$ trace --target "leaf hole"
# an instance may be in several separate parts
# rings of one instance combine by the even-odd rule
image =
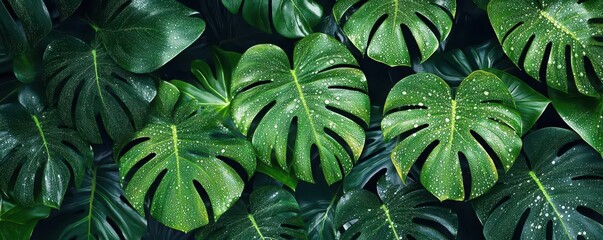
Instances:
[[[216,158],[224,162],[234,169],[242,178],[243,179],[247,179],[250,177],[245,170],[241,164],[234,160],[225,156],[216,156]]]
[[[546,239],[549,240],[553,239],[553,224],[552,220],[549,220],[546,225]]]
[[[402,32],[403,37],[406,43],[407,48],[409,53],[411,57],[412,58],[412,56],[416,56],[415,59],[410,59],[412,63],[416,62],[420,63],[422,58],[423,58],[418,44],[417,41],[412,34],[409,27],[406,25],[402,24],[401,26]]]
[[[574,177],[571,179],[576,181],[579,180],[603,180],[603,176],[599,175],[581,175],[583,176]]]
[[[293,159],[294,157],[294,149],[295,143],[297,139],[298,123],[298,117],[296,116],[294,117],[293,117],[291,121],[287,138],[287,151],[286,155],[287,159]],[[280,167],[284,167],[288,170],[289,166],[282,166]]]
[[[150,216],[150,211],[153,200],[155,196],[156,191],[159,185],[167,173],[168,171],[167,169],[163,169],[154,180],[145,195],[145,205],[144,209],[145,215]],[[126,181],[129,182],[129,181],[130,180]]]
[[[519,56],[518,66],[523,69],[526,69],[525,64],[526,57],[529,50],[532,45],[535,38],[535,35],[532,35],[528,40],[526,44],[522,50],[520,57]]]
[[[434,23],[432,21],[422,14],[418,12],[415,12],[415,14],[430,30],[436,37],[438,39],[441,41],[442,40],[441,35],[438,29]],[[448,13],[448,11],[446,10],[444,11]]]
[[[360,118],[352,114],[342,110],[336,107],[330,106],[325,106],[325,108],[348,119],[352,121],[364,129],[365,129],[368,127],[366,123]]]
[[[273,82],[274,81],[268,80],[261,80],[263,81],[258,81],[251,84],[242,88],[242,89],[237,92],[242,93],[263,85]]]
[[[519,22],[516,24],[507,31],[504,35],[501,42],[502,43],[504,44],[509,35],[522,25],[525,23],[523,22]]]
[[[373,42],[374,36],[379,27],[380,27],[389,16],[390,15],[386,14],[384,15],[383,15],[374,22],[376,23],[373,24],[370,32],[367,39],[368,46],[370,46]],[[364,52],[363,54],[365,54]]]
[[[483,148],[491,158],[493,161],[497,169],[502,170],[504,170],[503,164],[500,158],[496,153],[490,146],[486,140],[479,134],[472,130],[470,132],[473,137],[477,140],[478,144],[482,146]]]
[[[127,132],[133,131],[136,129],[135,122],[137,122],[135,118],[129,108],[121,98],[115,92],[111,87],[105,85],[105,89],[115,101],[119,106],[122,111],[126,116],[128,120],[128,125],[124,126],[123,124],[122,127],[124,127],[128,126]],[[116,114],[114,113],[118,110],[116,109],[105,109],[107,110],[109,114]],[[110,111],[113,111],[113,113],[110,113]]]
[[[151,153],[149,154],[139,161],[128,171],[124,178],[124,185],[128,183],[139,169],[149,162],[152,159],[156,156],[156,153]]]
[[[421,153],[417,159],[414,165],[418,167],[417,168],[422,170],[423,166],[425,163],[430,153],[438,146],[440,142],[439,140],[435,140],[428,145],[427,146]],[[402,134],[404,135],[408,134],[406,132]]]
[[[457,152],[461,170],[463,182],[464,194],[464,199],[471,199],[472,185],[472,178],[470,168],[467,157],[461,152]]]
[[[593,209],[583,206],[578,206],[576,209],[578,213],[579,213],[599,223],[599,224],[603,224],[603,215]]]
[[[603,80],[602,80],[597,77],[597,74],[594,68],[594,66],[589,57],[584,56],[584,60],[585,74],[589,81],[592,86],[598,91],[599,91],[603,90]],[[599,76],[602,78],[603,79],[603,76]],[[603,39],[600,40],[603,42]]]
[[[253,119],[249,129],[247,137],[248,136],[253,136],[256,130],[258,125],[270,110],[276,105],[276,101],[272,101],[261,109],[258,113]]]
[[[197,180],[193,180],[193,184],[195,188],[206,208],[209,220],[209,222],[215,222],[216,220],[214,217],[214,211],[212,207],[210,207],[210,202],[211,204],[210,198],[207,192],[204,188],[201,183],[200,184]]]
[[[578,139],[567,143],[563,145],[563,146],[558,149],[557,153],[556,153],[558,157],[560,157],[565,154],[573,148],[582,143],[582,140]]]
[[[551,53],[552,49],[552,42],[550,42],[546,45],[545,49],[542,61],[541,61],[539,73],[539,80],[546,84],[547,80],[546,75],[548,68],[549,64],[548,63]]]
[[[530,208],[527,208],[522,214],[514,229],[513,234],[511,239],[521,239],[522,232],[525,225],[528,217],[531,210]]]
[[[412,222],[419,225],[430,228],[439,232],[446,236],[447,239],[454,239],[456,238],[453,234],[448,231],[446,227],[445,227],[441,224],[435,221],[430,220],[421,218],[414,218],[413,217]]]
[[[119,227],[113,219],[108,216],[106,216],[105,219],[106,221],[111,227],[114,231],[114,232],[118,234],[120,240],[125,240],[125,237],[123,233]],[[101,239],[99,238],[98,238],[96,239]]]
[[[351,64],[336,64],[320,70],[315,74],[319,74],[323,73],[328,72],[335,69],[345,68],[360,69],[358,66]]]
[[[118,155],[118,159],[115,160],[119,163],[119,159],[125,155],[125,153],[129,151],[137,145],[138,145],[151,139],[148,137],[142,137],[133,140],[129,142],[123,147],[121,149]]]

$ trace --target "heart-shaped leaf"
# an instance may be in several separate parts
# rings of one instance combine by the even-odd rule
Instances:
[[[439,201],[417,183],[408,186],[398,185],[389,185],[379,182],[377,189],[378,196],[364,189],[356,189],[345,194],[339,201],[336,208],[336,221],[338,228],[346,229],[341,236],[341,240],[354,239],[364,240],[377,239],[405,239],[407,235],[417,239],[448,239],[450,235],[456,236],[458,221],[456,215],[450,210],[439,205]],[[431,222],[426,225],[425,221]]]
[[[58,108],[61,118],[69,127],[77,129],[88,141],[95,143],[101,143],[100,132],[96,117],[100,114],[102,122],[110,137],[115,140],[121,140],[143,125],[149,103],[156,94],[155,84],[149,76],[133,74],[120,68],[109,56],[103,48],[92,48],[82,41],[73,37],[66,37],[50,43],[44,55],[45,74],[49,81],[47,88],[47,93],[51,102],[58,104]]]
[[[311,158],[311,149],[314,145],[318,151],[323,172],[328,185],[336,182],[349,172],[362,151],[365,135],[363,128],[351,118],[358,118],[358,122],[368,123],[370,107],[366,79],[353,56],[342,44],[325,34],[317,33],[308,36],[297,43],[293,54],[292,67],[286,53],[275,45],[258,45],[251,48],[244,53],[235,71],[233,78],[233,92],[237,93],[232,105],[232,116],[238,128],[246,135],[250,136],[261,160],[271,166],[273,154],[281,168],[288,170],[291,163],[298,178],[305,181],[313,182]],[[292,157],[287,155],[288,141],[294,141]],[[260,121],[254,131],[249,131],[255,117]],[[346,148],[351,149],[351,157]],[[262,111],[268,111],[261,116]]]
[[[370,58],[391,66],[411,66],[411,58],[408,44],[405,40],[402,27],[408,28],[413,36],[406,36],[414,38],[418,46],[422,60],[426,60],[438,49],[440,42],[446,39],[451,30],[456,10],[456,0],[430,0],[426,1],[404,0],[373,0],[363,1],[357,10],[354,5],[359,4],[360,0],[338,0],[333,9],[334,17],[343,25],[343,29],[349,39],[362,53],[366,53]],[[375,27],[374,35],[369,39]],[[383,18],[383,21],[378,21]]]
[[[421,170],[421,183],[440,200],[464,200],[466,195],[470,198],[475,198],[490,189],[499,178],[493,158],[498,158],[506,172],[512,165],[521,150],[521,140],[517,133],[521,128],[521,117],[514,108],[513,99],[503,82],[493,74],[479,70],[469,75],[461,84],[454,99],[449,86],[440,78],[430,73],[419,73],[405,78],[396,84],[387,97],[384,109],[385,116],[381,124],[385,139],[389,140],[401,135],[400,141],[392,152],[392,161],[403,181],[411,167],[423,152],[429,154]],[[471,177],[471,186],[465,188],[461,169],[461,159],[466,159]],[[494,153],[488,153],[487,148]]]
[[[66,190],[72,180],[77,186],[81,183],[86,168],[91,162],[93,153],[91,147],[74,131],[65,127],[60,121],[58,114],[54,109],[44,109],[44,103],[41,97],[29,88],[24,88],[19,95],[20,104],[6,104],[0,106],[0,189],[11,196],[15,203],[22,206],[32,206],[38,203],[55,208],[59,208]]]
[[[235,240],[258,239],[307,239],[303,221],[300,215],[300,209],[294,196],[287,191],[279,187],[273,186],[265,186],[254,190],[249,198],[249,204],[240,201],[223,215],[216,223],[207,226],[200,230],[196,236],[197,239],[228,239]]]
[[[182,5],[174,0],[134,0],[128,1],[106,0],[91,12],[89,17],[93,20],[93,26],[100,41],[114,60],[125,69],[137,73],[145,73],[154,71],[169,61],[198,39],[205,29],[205,23],[202,19],[193,16],[196,12]]]
[[[149,121],[146,126],[134,134],[130,142],[120,149],[119,167],[125,186],[125,195],[139,213],[144,214],[144,202],[147,195],[151,196],[150,214],[168,227],[187,232],[209,223],[209,215],[200,194],[207,194],[213,210],[214,218],[218,218],[239,198],[245,183],[229,163],[236,163],[250,176],[255,171],[256,159],[253,147],[247,140],[221,123],[221,118],[212,112],[199,110],[200,105],[196,100],[182,96],[176,87],[169,83],[162,81],[158,95],[153,102]],[[151,187],[155,181],[158,185],[154,192]],[[196,185],[200,185],[204,191],[200,193]]]
[[[22,207],[14,204],[4,197],[0,195],[0,239],[23,240],[29,240],[38,221],[47,217],[50,212],[50,208],[42,205],[38,205],[31,207]]]
[[[127,240],[134,239],[140,239],[146,229],[146,221],[132,208],[127,203],[122,200],[123,191],[120,185],[120,181],[118,169],[109,152],[100,155],[98,163],[86,174],[80,188],[66,195],[65,199],[58,214],[45,221],[49,225],[52,233],[45,236],[51,239],[120,239],[120,236]]]
[[[597,90],[603,82],[603,39],[603,25],[600,20],[603,19],[603,1],[594,0],[580,1],[555,0],[551,1],[523,0],[492,0],[488,5],[488,15],[498,38],[502,45],[505,52],[519,67],[523,67],[526,73],[539,80],[546,81],[547,85],[560,91],[567,92],[570,84],[575,84],[580,93],[591,96],[597,96]],[[594,77],[598,75],[598,79],[588,79],[591,72]],[[523,62],[523,66],[518,65]]]
[[[590,145],[603,155],[603,94],[595,98],[582,95],[574,91],[568,93],[564,93],[553,89],[549,89],[549,95],[555,109],[565,122],[585,140]]]
[[[273,25],[275,30],[281,35],[290,38],[298,38],[306,36],[313,32],[312,29],[321,20],[323,13],[322,6],[314,0],[273,0],[269,1],[261,0],[222,0],[223,5],[232,13],[235,14],[241,11],[243,16],[247,23],[266,32],[270,33]]]
[[[519,230],[521,239],[546,239],[548,234],[552,234],[552,239],[575,239],[581,236],[585,239],[596,238],[603,235],[603,227],[595,216],[603,213],[603,205],[599,194],[603,191],[603,160],[597,152],[586,144],[578,141],[580,138],[573,131],[559,128],[544,128],[529,134],[524,139],[524,155],[490,192],[472,202],[484,226],[484,234],[487,239],[507,239],[515,230]]]

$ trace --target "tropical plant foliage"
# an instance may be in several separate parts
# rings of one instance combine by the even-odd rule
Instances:
[[[599,0],[225,0],[40,0],[34,1],[8,0],[0,2],[0,239],[462,239],[603,239],[603,65],[603,1]]]

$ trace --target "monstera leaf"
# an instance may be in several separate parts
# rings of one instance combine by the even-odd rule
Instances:
[[[419,73],[405,78],[396,84],[387,98],[384,109],[385,116],[381,124],[386,141],[402,135],[400,142],[391,153],[392,161],[402,179],[405,180],[409,169],[424,151],[429,154],[422,168],[420,179],[425,188],[441,200],[462,200],[466,197],[474,198],[482,194],[492,187],[499,177],[493,158],[498,158],[506,172],[510,168],[521,150],[521,140],[517,133],[521,128],[521,117],[514,108],[511,95],[502,81],[493,74],[482,71],[476,71],[468,76],[461,84],[454,99],[451,94],[451,90],[441,78],[429,73]],[[464,188],[460,160],[466,158],[471,176],[471,186]],[[491,149],[493,153],[489,153],[485,148]]]
[[[375,239],[404,239],[410,236],[414,239],[449,239],[448,235],[456,236],[458,221],[456,215],[449,209],[439,206],[439,201],[428,192],[417,184],[407,186],[399,185],[387,185],[384,181],[380,181],[377,186],[378,197],[365,189],[358,189],[348,192],[339,200],[336,210],[336,222],[338,227],[345,229],[341,236],[341,240],[354,239],[364,240]]]
[[[273,186],[265,186],[254,190],[249,198],[249,205],[240,201],[223,215],[217,222],[201,229],[196,236],[197,239],[225,239],[234,240],[259,239],[307,239],[304,228],[304,223],[300,215],[300,209],[294,196],[287,191],[279,187]]]
[[[123,191],[120,185],[120,180],[117,166],[111,157],[110,152],[100,155],[98,163],[86,176],[80,188],[66,195],[65,200],[62,205],[59,214],[54,216],[48,220],[48,223],[54,231],[52,237],[46,236],[52,239],[120,239],[120,235],[125,239],[140,239],[146,228],[146,221],[133,209],[128,204],[122,200],[123,195]]]
[[[31,207],[22,207],[14,204],[4,197],[0,195],[0,239],[23,240],[29,240],[38,221],[47,217],[50,212],[50,208],[42,205],[38,205]]]
[[[339,233],[336,228],[334,220],[335,220],[335,205],[339,195],[335,194],[330,201],[319,200],[306,205],[302,206],[302,218],[305,220],[309,239],[326,240],[330,240],[339,239]]]
[[[603,76],[603,25],[600,21],[603,17],[603,1],[594,0],[580,1],[557,0],[551,1],[522,0],[492,0],[488,6],[488,14],[493,28],[507,55],[519,66],[524,68],[526,72],[532,77],[546,82],[548,86],[567,93],[570,84],[575,84],[580,93],[591,96],[597,96],[597,88],[601,87]],[[524,56],[524,49],[527,49]],[[523,66],[519,65],[523,62]]]
[[[134,0],[128,1],[106,0],[100,3],[98,7],[89,12],[92,20],[92,25],[100,41],[117,64],[130,71],[137,73],[146,73],[158,69],[177,55],[199,38],[205,28],[205,23],[202,19],[191,16],[198,13],[173,0]]]
[[[249,176],[255,171],[256,161],[253,146],[246,140],[222,124],[215,113],[199,110],[200,105],[195,99],[185,99],[174,85],[162,81],[157,98],[153,100],[149,123],[132,137],[130,142],[120,149],[119,168],[125,187],[125,195],[139,213],[144,214],[144,202],[147,195],[152,196],[150,214],[160,222],[171,228],[187,232],[209,223],[208,211],[200,194],[207,194],[213,210],[214,218],[219,218],[239,197],[243,189],[244,183],[233,167],[227,163],[237,163]],[[150,190],[155,181],[158,185],[155,191]],[[204,191],[197,190],[199,185]]]
[[[331,184],[339,180],[350,171],[355,161],[361,154],[365,138],[364,129],[353,120],[363,121],[368,124],[370,107],[365,76],[357,67],[356,61],[343,45],[327,35],[318,33],[309,36],[299,41],[295,47],[291,66],[286,53],[275,45],[258,45],[251,48],[244,53],[235,71],[233,78],[233,91],[237,93],[232,105],[232,116],[238,128],[251,138],[261,160],[265,163],[271,165],[273,152],[279,166],[287,171],[291,163],[298,178],[305,181],[313,182],[311,160],[311,147],[317,148],[323,172],[327,183]],[[287,151],[288,141],[293,141],[293,155],[288,157]],[[260,121],[254,131],[249,131],[255,117]],[[352,157],[345,149],[351,149]],[[289,133],[292,127],[296,132]],[[260,115],[265,110],[265,115]]]
[[[270,1],[256,0],[221,0],[224,5],[231,13],[235,14],[241,11],[246,22],[255,27],[269,33],[272,31],[271,20],[276,31],[281,35],[290,38],[298,38],[306,36],[313,32],[312,28],[319,23],[323,14],[322,6],[314,0],[274,0]]]
[[[498,76],[507,86],[513,97],[516,107],[520,114],[522,119],[522,126],[521,131],[522,135],[532,128],[538,119],[551,101],[516,77],[504,71],[498,69],[512,70],[514,66],[503,53],[502,49],[496,41],[488,41],[486,43],[462,49],[454,49],[433,57],[421,64],[418,64],[412,67],[418,72],[431,72],[443,78],[448,83],[453,86],[458,86],[462,80],[474,71],[479,70],[485,70]]]
[[[390,184],[400,184],[401,182],[390,157],[392,151],[396,145],[395,141],[386,142],[384,140],[380,125],[383,118],[382,114],[383,110],[379,107],[372,107],[371,112],[371,123],[366,132],[367,140],[365,144],[364,150],[359,160],[359,162],[346,177],[343,182],[343,189],[345,193],[351,190],[364,188],[367,183],[373,180],[377,180],[385,169],[385,179]]]
[[[77,129],[87,140],[96,143],[102,142],[96,117],[100,114],[102,122],[110,137],[116,140],[121,140],[143,125],[146,112],[149,103],[156,94],[155,85],[151,77],[133,74],[120,68],[109,56],[103,48],[92,48],[80,40],[72,37],[65,37],[50,44],[44,54],[45,74],[49,80],[47,91],[50,101],[58,104],[58,109],[62,119],[69,127]]]
[[[239,53],[224,51],[216,48],[213,52],[213,61],[215,72],[212,72],[211,67],[206,63],[198,59],[192,63],[191,70],[197,81],[192,84],[179,80],[170,82],[177,87],[182,93],[194,98],[202,105],[228,116],[229,114],[230,103],[233,98],[230,89],[232,78],[232,74],[241,56]]]
[[[0,106],[0,189],[11,196],[15,203],[22,206],[32,206],[38,203],[55,208],[59,208],[66,190],[72,180],[77,186],[81,183],[86,167],[92,160],[92,149],[76,132],[63,126],[54,109],[44,109],[44,103],[41,97],[30,88],[24,88],[19,95],[20,104],[6,104]]]
[[[491,191],[473,202],[476,211],[484,226],[484,235],[489,239],[507,239],[514,230],[521,232],[521,239],[546,239],[548,234],[552,234],[552,239],[575,239],[581,236],[586,239],[603,235],[603,227],[595,217],[603,213],[603,205],[600,200],[600,194],[603,190],[603,159],[595,150],[582,142],[578,142],[579,136],[569,130],[558,128],[544,128],[525,136],[524,147],[525,157],[521,158]]]
[[[421,60],[426,60],[438,49],[439,43],[447,37],[451,30],[456,10],[456,0],[430,0],[426,1],[404,0],[374,0],[362,1],[362,5],[356,10],[355,5],[359,4],[360,0],[338,0],[333,9],[334,16],[343,25],[343,29],[350,41],[363,53],[375,60],[391,66],[411,66],[411,58],[402,28],[408,28],[417,44],[421,55]],[[382,21],[378,21],[382,18],[386,18]]]
[[[566,123],[584,139],[590,145],[603,155],[603,94],[595,98],[582,95],[574,91],[569,93],[564,93],[553,89],[549,89],[549,95],[555,109]]]

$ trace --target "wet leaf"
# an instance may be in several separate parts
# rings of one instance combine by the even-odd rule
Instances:
[[[199,191],[203,191],[208,197],[212,207],[214,220],[219,218],[240,196],[244,186],[243,180],[233,167],[240,165],[249,176],[255,171],[256,159],[252,145],[244,138],[221,123],[221,118],[212,112],[199,110],[200,104],[195,100],[182,95],[176,87],[169,83],[162,81],[158,95],[153,101],[149,121],[146,126],[132,136],[130,142],[118,148],[120,173],[125,189],[125,196],[140,214],[144,214],[144,203],[147,195],[151,197],[150,213],[155,219],[169,227],[185,232],[209,224],[209,215]],[[155,181],[158,185],[156,190],[150,188]],[[203,190],[197,190],[196,184],[200,185]]]
[[[395,167],[403,180],[422,152],[427,151],[428,156],[421,170],[420,180],[424,187],[439,199],[464,200],[466,195],[469,199],[479,196],[492,187],[499,177],[493,158],[499,160],[506,172],[512,165],[521,150],[521,140],[518,134],[521,128],[521,117],[515,109],[512,97],[504,84],[496,75],[480,70],[469,75],[461,84],[454,99],[449,88],[441,78],[429,73],[419,73],[405,78],[396,84],[388,96],[384,109],[385,116],[381,124],[386,141],[402,135],[398,145],[394,148],[391,156]],[[467,161],[471,178],[469,189],[465,189],[461,168],[461,161],[464,157]],[[494,153],[487,153],[486,147],[490,148]]]
[[[580,137],[570,130],[558,128],[544,128],[527,135],[524,140],[524,148],[525,156],[522,156],[512,168],[491,191],[472,202],[479,217],[484,225],[484,234],[487,239],[508,239],[515,229],[519,230],[521,239],[547,239],[548,232],[552,233],[552,239],[575,239],[580,236],[588,239],[603,235],[603,226],[592,217],[596,214],[603,214],[603,205],[600,200],[600,194],[603,190],[603,160],[597,152],[586,144],[580,141]],[[590,210],[597,213],[587,214]]]
[[[47,217],[50,212],[50,208],[42,205],[38,205],[31,207],[22,207],[17,205],[1,196],[0,197],[0,239],[23,240],[29,240],[38,221]]]
[[[304,181],[313,182],[311,154],[313,144],[317,148],[322,169],[327,183],[331,184],[339,180],[350,171],[354,163],[360,156],[364,144],[365,136],[364,130],[355,120],[368,124],[370,107],[369,98],[366,93],[368,89],[365,76],[358,68],[357,62],[342,44],[325,34],[317,33],[300,40],[295,47],[292,67],[284,51],[276,46],[267,44],[254,46],[244,53],[235,71],[233,78],[233,91],[237,93],[232,105],[232,116],[238,128],[251,139],[261,160],[268,165],[277,165],[287,171],[292,164],[296,176]],[[292,156],[287,156],[287,148],[289,139],[294,140]],[[255,117],[259,122],[253,133],[249,130]],[[278,163],[272,163],[273,155]],[[259,113],[267,110],[264,116]],[[351,150],[352,155],[347,152],[347,148]],[[290,134],[292,128],[296,131]],[[297,136],[292,139],[291,135]]]

